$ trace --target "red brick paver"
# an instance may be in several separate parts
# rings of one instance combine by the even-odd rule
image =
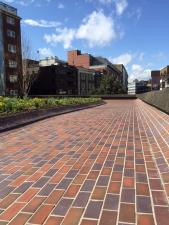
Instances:
[[[0,224],[16,224],[77,225],[169,225],[169,116],[150,106],[138,100],[111,100],[102,106],[59,116],[44,120],[22,128],[0,134]]]

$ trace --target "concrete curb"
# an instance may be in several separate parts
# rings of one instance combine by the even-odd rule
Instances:
[[[48,109],[36,110],[29,112],[24,112],[13,115],[2,117],[0,119],[0,133],[8,131],[22,127],[39,121],[52,117],[56,116],[73,112],[91,108],[95,107],[100,106],[107,103],[103,102],[93,104],[77,105],[65,106],[61,106],[54,108]]]
[[[147,101],[143,99],[139,98],[140,100],[149,105],[153,107],[166,114],[169,115],[169,112],[151,103],[150,103]]]

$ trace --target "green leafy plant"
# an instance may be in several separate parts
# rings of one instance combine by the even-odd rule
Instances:
[[[58,106],[73,105],[83,104],[94,103],[101,101],[101,99],[99,98],[78,98],[80,97],[74,98],[26,98],[20,99],[22,98],[18,98],[12,97],[14,98],[4,97],[0,96],[0,115],[4,115],[4,114],[21,112],[25,111],[29,111],[33,110],[50,108]]]

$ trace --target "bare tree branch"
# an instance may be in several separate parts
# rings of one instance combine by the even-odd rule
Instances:
[[[21,96],[27,96],[29,93],[31,87],[34,82],[37,78],[39,74],[39,65],[38,61],[33,60],[33,53],[30,41],[25,35],[22,35],[22,66],[21,72],[22,76],[20,77],[19,82],[21,92]]]

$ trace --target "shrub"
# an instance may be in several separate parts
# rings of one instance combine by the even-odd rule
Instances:
[[[0,96],[0,113],[1,115],[5,113],[14,113],[24,111],[28,111],[38,109],[42,109],[49,108],[61,105],[73,105],[82,104],[93,103],[97,102],[101,100],[100,98],[57,98],[26,98],[22,99],[18,98],[14,98],[4,97]]]

